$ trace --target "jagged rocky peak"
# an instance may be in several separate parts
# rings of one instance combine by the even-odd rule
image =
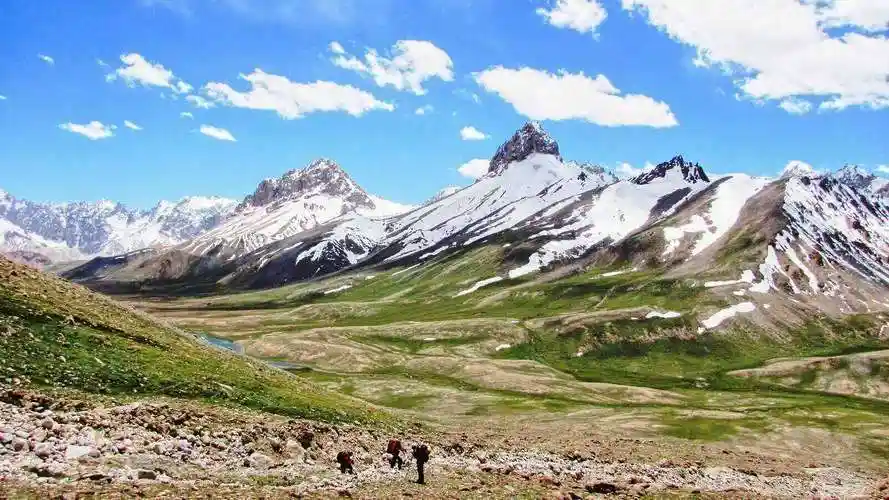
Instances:
[[[831,176],[841,182],[855,189],[862,189],[870,187],[873,182],[877,179],[876,176],[856,165],[846,165]]]
[[[630,182],[641,185],[649,183],[658,178],[664,178],[674,172],[681,173],[682,178],[687,182],[693,184],[700,182],[710,182],[709,178],[702,167],[697,163],[686,162],[680,154],[668,161],[661,163],[649,170],[629,180]]]
[[[600,165],[587,162],[568,161],[567,164],[578,168],[581,172],[580,176],[582,180],[592,179],[597,181],[601,184],[609,184],[617,182],[618,178],[614,173]]]
[[[248,195],[238,207],[239,211],[251,206],[259,207],[290,200],[310,195],[323,195],[339,198],[358,207],[374,208],[374,203],[370,196],[352,180],[350,176],[333,160],[322,158],[313,161],[303,168],[289,171],[277,179],[266,179],[262,181],[252,195]]]
[[[509,163],[521,161],[536,153],[553,155],[561,159],[558,143],[544,130],[539,122],[532,121],[527,123],[520,129],[507,141],[500,146],[490,162],[489,173],[501,173]]]

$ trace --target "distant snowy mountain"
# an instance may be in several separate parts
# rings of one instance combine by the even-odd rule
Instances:
[[[369,194],[356,184],[340,166],[331,160],[319,158],[302,169],[289,171],[279,178],[263,180],[252,194],[246,197],[236,208],[233,215],[223,224],[186,243],[181,250],[192,255],[205,255],[210,253],[219,258],[230,260],[252,252],[264,246],[313,229],[346,214],[354,214],[370,217],[385,217],[408,211],[414,207],[394,203]]]
[[[449,187],[418,208],[386,202],[365,192],[334,161],[322,160],[261,183],[221,224],[177,246],[91,262],[68,272],[69,278],[106,284],[110,283],[243,288],[272,287],[356,269],[380,270],[396,266],[421,266],[483,245],[497,246],[501,260],[496,278],[521,279],[532,274],[581,268],[588,265],[651,270],[696,280],[702,275],[719,277],[704,284],[716,294],[729,290],[728,298],[751,294],[779,294],[791,304],[844,313],[887,302],[886,289],[889,284],[889,207],[882,198],[889,182],[851,165],[831,174],[819,174],[801,162],[792,163],[778,179],[739,174],[711,175],[699,164],[677,156],[624,181],[599,166],[562,160],[559,145],[538,123],[526,124],[497,149],[488,172],[467,188]],[[53,246],[53,242],[23,240],[33,245]],[[24,230],[12,226],[6,231],[16,235]],[[103,208],[113,213],[119,209],[112,205]]]
[[[98,255],[115,255],[147,247],[171,245],[191,238],[216,225],[230,213],[236,203],[229,199],[192,197],[176,202],[162,201],[149,211],[131,210],[121,204],[105,200],[93,203],[81,202],[54,204],[38,203],[16,198],[0,190],[0,251],[5,253],[28,251],[43,255],[51,261],[76,260]]]

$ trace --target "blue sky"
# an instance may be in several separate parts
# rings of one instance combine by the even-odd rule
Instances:
[[[624,162],[637,168],[681,153],[712,171],[773,175],[791,160],[802,160],[819,169],[836,169],[849,161],[873,170],[889,163],[889,42],[886,38],[889,10],[863,0],[833,0],[816,7],[797,0],[726,0],[719,9],[706,7],[704,0],[161,0],[7,0],[0,5],[0,185],[15,196],[42,201],[114,199],[139,208],[188,195],[218,195],[239,198],[251,192],[262,178],[277,176],[321,156],[334,158],[368,191],[399,202],[420,202],[445,185],[470,183],[457,169],[470,160],[490,157],[498,145],[528,118],[540,119],[560,144],[565,158],[599,163],[614,169]],[[488,138],[464,141],[460,132],[469,126]],[[371,48],[377,53],[376,66],[366,56]],[[195,107],[195,100],[212,104],[211,108]],[[220,140],[226,130],[236,141]]]

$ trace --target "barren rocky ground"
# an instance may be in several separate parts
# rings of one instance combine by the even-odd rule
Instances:
[[[0,396],[0,482],[11,498],[49,497],[74,498],[81,494],[113,497],[123,495],[177,498],[218,498],[318,496],[349,496],[369,498],[393,494],[424,497],[485,497],[496,496],[578,498],[610,494],[625,496],[721,494],[745,498],[858,498],[879,497],[881,484],[875,474],[829,466],[830,462],[795,468],[789,462],[781,472],[775,463],[751,459],[747,468],[724,466],[697,460],[647,462],[615,457],[613,447],[651,447],[652,443],[615,440],[598,441],[597,447],[555,453],[545,449],[485,440],[479,432],[457,433],[418,427],[413,435],[404,437],[407,445],[419,439],[429,443],[433,451],[426,488],[410,483],[416,477],[410,462],[403,471],[389,469],[383,452],[388,436],[386,432],[345,425],[324,425],[227,408],[164,399],[123,403],[109,399],[86,401],[66,395],[48,395],[26,390],[5,388]],[[355,452],[356,475],[341,475],[335,467],[334,456],[343,448]]]

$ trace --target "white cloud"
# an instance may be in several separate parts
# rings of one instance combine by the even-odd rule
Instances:
[[[194,117],[192,113],[190,112],[181,112],[180,115],[180,117],[184,118],[193,119]]]
[[[879,32],[889,30],[889,2],[877,0],[827,0],[825,5],[820,12],[823,24],[830,27],[845,27],[850,26],[857,27],[865,31]]]
[[[186,95],[186,100],[198,108],[207,109],[211,108],[215,106],[214,102],[210,101],[203,97],[198,95]]]
[[[490,167],[490,161],[486,159],[473,159],[464,164],[457,169],[460,174],[471,179],[478,179],[487,173]]]
[[[461,129],[460,134],[462,140],[467,141],[473,141],[484,140],[488,138],[489,136],[472,126],[466,126]]]
[[[107,63],[103,60],[97,57],[96,62],[100,67],[106,68],[110,67],[108,63]]]
[[[808,113],[812,108],[812,104],[808,101],[795,98],[789,98],[782,101],[779,105],[780,107],[789,113],[794,114],[799,114],[799,115]]]
[[[139,54],[135,53],[121,55],[122,66],[106,76],[106,80],[111,81],[121,78],[130,86],[141,85],[146,86],[152,86],[171,89],[175,94],[187,93],[192,90],[192,86],[175,76],[173,72],[158,63],[152,63]]]
[[[415,114],[418,115],[424,115],[428,113],[430,113],[434,111],[434,107],[431,105],[425,105],[421,107],[420,107],[415,110]]]
[[[93,121],[87,124],[77,124],[69,122],[59,125],[59,128],[70,132],[80,134],[92,140],[96,140],[109,138],[113,136],[113,131],[117,127],[113,125],[106,125],[98,121]]]
[[[338,42],[336,41],[332,41],[329,45],[329,50],[335,54],[336,54],[340,55],[345,54],[345,50],[342,45]]]
[[[889,165],[880,165],[875,168],[877,172],[885,174],[889,174]]]
[[[706,2],[695,0],[622,0],[623,8],[644,14],[648,22],[662,30],[675,40],[695,48],[697,53],[694,63],[701,67],[716,67],[731,77],[743,97],[754,100],[783,100],[793,98],[820,98],[819,110],[840,110],[852,106],[879,108],[889,107],[889,37],[867,33],[885,27],[889,17],[889,2],[868,0],[725,0]],[[843,26],[843,30],[831,31],[836,26]]]
[[[422,86],[423,82],[435,78],[449,82],[454,80],[453,62],[446,52],[428,41],[400,40],[391,49],[392,59],[380,56],[375,49],[368,49],[363,61],[358,58],[334,49],[342,49],[342,45],[331,43],[331,50],[336,56],[331,60],[336,66],[371,76],[379,87],[392,86],[398,90],[407,90],[421,96],[427,92]]]
[[[236,142],[236,140],[232,134],[228,130],[208,125],[201,125],[200,130],[201,133],[208,136],[216,139],[225,141]]]
[[[142,127],[129,120],[125,120],[124,122],[124,126],[133,130],[138,131],[143,129]]]
[[[240,76],[251,84],[251,89],[246,92],[240,92],[223,83],[208,83],[204,88],[206,94],[213,101],[230,106],[252,109],[276,111],[283,119],[296,119],[315,112],[325,112],[342,111],[354,116],[360,116],[369,111],[376,110],[393,111],[394,105],[377,100],[373,95],[352,86],[325,81],[318,81],[311,83],[295,83],[285,77],[266,73],[256,68],[252,74]]]
[[[54,65],[55,62],[53,58],[49,56],[42,54],[38,54],[37,57],[46,63],[50,65]]]
[[[0,100],[7,100],[7,97],[4,95],[0,95]]]
[[[545,18],[548,23],[555,27],[572,29],[581,33],[590,33],[595,34],[597,27],[607,18],[607,13],[603,6],[596,0],[556,0],[555,5],[549,10],[542,8],[536,9],[537,14]]]
[[[642,168],[637,168],[626,162],[619,163],[614,172],[617,177],[621,179],[626,179],[637,176],[642,173],[646,169]],[[651,164],[646,164],[647,169]]]
[[[639,94],[623,94],[603,75],[592,78],[582,73],[570,73],[563,70],[556,74],[531,68],[511,69],[497,66],[475,74],[475,81],[489,92],[493,92],[512,105],[518,113],[534,120],[584,120],[598,125],[609,126],[641,125],[655,127],[670,127],[678,125],[676,118],[667,104]]]

